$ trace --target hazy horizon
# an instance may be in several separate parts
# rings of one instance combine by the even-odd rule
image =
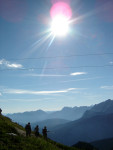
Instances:
[[[93,106],[97,104],[99,104],[106,101],[106,100],[102,101],[101,102],[90,105],[86,105],[74,106],[65,106],[59,109],[53,110],[46,110],[42,109],[30,110],[26,110],[22,112],[13,112],[9,113],[11,112],[3,113],[3,114],[7,115],[7,114],[20,113],[29,112],[41,110],[47,112],[51,112],[60,111],[64,108],[66,107],[70,108],[79,107],[77,108],[82,107],[89,107]],[[113,101],[112,99],[108,99],[108,100],[112,100]]]

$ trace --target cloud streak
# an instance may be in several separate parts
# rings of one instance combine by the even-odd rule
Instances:
[[[71,76],[84,75],[88,73],[85,72],[75,72],[70,74]]]
[[[54,74],[25,74],[25,76],[38,77],[63,77],[68,75],[64,75]]]
[[[25,74],[24,76],[38,77],[60,77],[73,76],[88,74],[85,72],[73,72],[75,73],[71,73],[67,75],[57,74],[32,74],[34,73],[30,74]]]
[[[111,86],[101,86],[102,89],[111,90],[113,90],[113,85]]]
[[[2,92],[4,93],[9,94],[23,94],[36,95],[42,95],[53,94],[66,93],[67,93],[71,91],[77,90],[79,88],[67,88],[69,89],[62,90],[48,91],[35,91],[29,90],[15,89],[6,89]]]
[[[4,59],[1,59],[0,62],[0,67],[5,68],[3,67],[15,69],[21,68],[24,67],[20,64],[14,63],[12,63]]]
[[[72,82],[81,81],[92,80],[102,78],[104,77],[93,77],[91,78],[86,78],[73,80],[61,81],[62,83],[65,82],[63,83],[68,82]]]

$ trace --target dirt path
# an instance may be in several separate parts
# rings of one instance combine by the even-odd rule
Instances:
[[[26,132],[16,127],[15,128],[19,134],[25,137],[26,136]]]
[[[19,134],[25,137],[26,136],[26,132],[16,127],[15,128]],[[31,136],[35,136],[35,135],[31,133]]]

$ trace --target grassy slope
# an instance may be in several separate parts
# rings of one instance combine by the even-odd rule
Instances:
[[[0,150],[78,150],[75,148],[73,148],[65,146],[61,144],[55,142],[49,139],[47,141],[43,139],[42,135],[40,138],[32,137],[27,138],[23,136],[19,135],[19,134],[15,128],[15,127],[20,129],[24,131],[24,128],[21,126],[13,122],[8,118],[3,116],[0,116]],[[18,135],[16,136],[8,135],[7,133],[14,133]]]

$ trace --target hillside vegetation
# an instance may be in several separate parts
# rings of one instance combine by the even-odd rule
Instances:
[[[25,134],[22,135],[21,133],[25,133],[25,132],[24,128],[16,123],[12,122],[9,118],[2,116],[0,116],[0,150],[78,150],[78,149],[70,147],[65,146],[61,144],[55,142],[51,140],[50,139],[46,140],[40,135],[39,139],[34,136],[33,137],[33,132],[31,137],[25,137]],[[20,132],[21,131],[23,132]]]

